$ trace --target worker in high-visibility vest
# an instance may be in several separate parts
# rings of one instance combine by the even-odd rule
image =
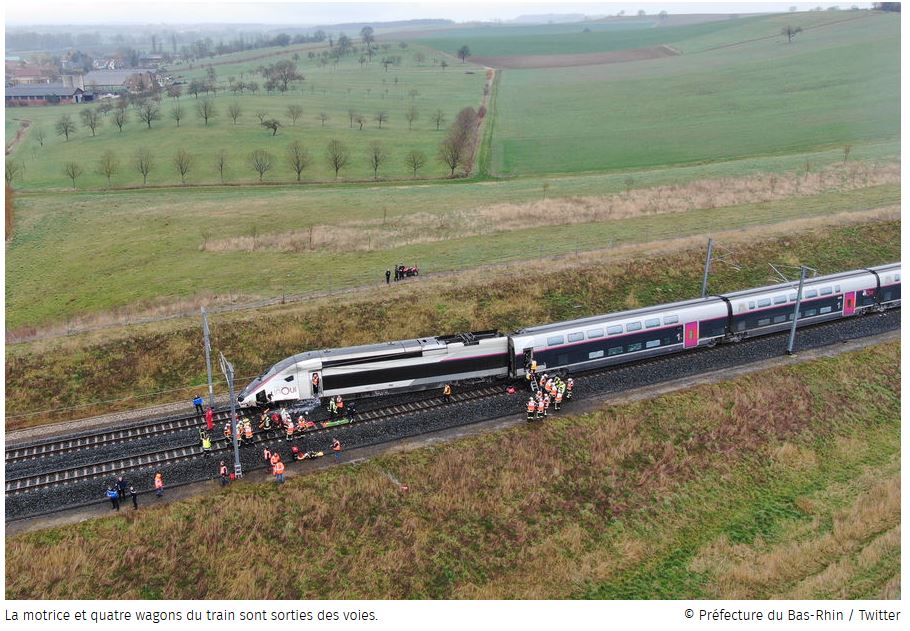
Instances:
[[[569,376],[566,383],[566,399],[569,400],[572,398],[574,389],[574,380]]]
[[[284,482],[284,477],[285,467],[284,463],[279,460],[273,467],[273,471],[276,479],[276,483],[281,484]]]
[[[224,426],[223,433],[224,437],[228,440],[230,441],[232,437],[232,433],[231,426],[230,422],[226,422]]]
[[[340,442],[337,438],[333,438],[332,447],[334,454],[336,462],[340,461],[342,446]]]
[[[443,389],[443,393],[444,399],[446,403],[452,403],[452,388],[450,384],[446,383]]]
[[[253,432],[251,422],[247,419],[244,423],[244,438],[248,441],[252,441],[253,436]]]
[[[557,390],[554,399],[554,409],[558,411],[563,398],[563,395],[561,391]]]
[[[533,420],[536,409],[536,402],[534,397],[530,397],[527,404],[527,421]]]
[[[545,411],[544,406],[543,397],[537,398],[536,405],[535,418],[539,419],[543,416]]]
[[[551,400],[549,395],[545,394],[543,397],[544,409],[544,417],[548,416],[547,415]]]

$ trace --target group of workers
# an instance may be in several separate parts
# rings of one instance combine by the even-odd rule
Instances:
[[[286,466],[277,450],[272,451],[268,445],[264,445],[262,454],[264,463],[271,468],[271,473],[275,476],[276,484],[283,484]],[[298,461],[322,457],[326,454],[322,451],[303,451],[295,444],[291,449],[291,458]],[[219,474],[221,485],[227,485],[233,478],[225,461],[221,459],[219,467]],[[331,448],[335,455],[336,462],[340,461],[342,445],[336,436],[332,442]]]
[[[120,502],[126,500],[127,494],[131,498],[134,510],[138,510],[138,494],[133,485],[127,482],[121,474],[115,482],[108,484],[106,492],[106,496],[111,502],[113,510],[119,511],[120,507]],[[159,471],[155,474],[153,482],[156,496],[160,498],[163,496],[164,483],[162,473]]]
[[[562,403],[572,398],[574,389],[574,380],[570,377],[563,379],[557,375],[551,375],[544,373],[537,375],[536,366],[533,362],[526,374],[526,378],[531,386],[532,394],[527,403],[527,420],[529,421],[546,417],[551,403],[555,410],[559,410]]]

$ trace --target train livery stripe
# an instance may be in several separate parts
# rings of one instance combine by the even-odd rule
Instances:
[[[380,387],[384,384],[433,377],[494,370],[500,370],[505,376],[507,368],[507,352],[497,354],[428,363],[413,364],[399,367],[334,374],[323,373],[324,390],[329,391],[369,385]]]

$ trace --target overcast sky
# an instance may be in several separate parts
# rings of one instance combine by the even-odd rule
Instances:
[[[214,0],[210,1],[176,0],[157,1],[129,0],[110,2],[39,0],[5,0],[6,25],[67,24],[178,24],[203,23],[245,23],[310,25],[370,21],[387,21],[426,18],[445,18],[460,22],[478,20],[509,20],[521,15],[551,13],[582,13],[588,15],[614,15],[621,10],[634,15],[640,8],[654,14],[664,9],[671,13],[742,13],[787,11],[791,5],[806,10],[819,5],[827,7],[837,3],[773,2],[681,2],[597,3],[504,1],[462,2],[427,0],[420,2],[308,2]],[[841,8],[848,8],[852,3],[840,3]],[[864,8],[871,3],[854,3]]]

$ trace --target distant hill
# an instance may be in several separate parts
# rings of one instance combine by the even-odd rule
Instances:
[[[512,23],[523,24],[573,23],[582,22],[587,18],[584,14],[572,13],[570,14],[546,14],[524,15],[519,16],[506,22]]]

